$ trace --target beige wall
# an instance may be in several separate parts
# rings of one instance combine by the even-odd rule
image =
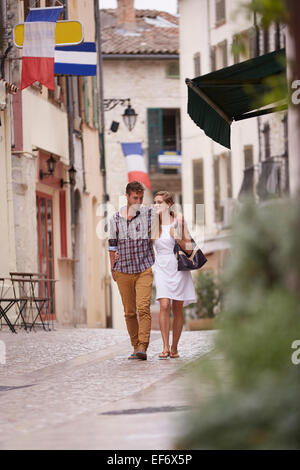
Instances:
[[[11,146],[10,135],[10,120],[9,107],[4,111],[0,111],[1,126],[0,127],[0,215],[2,228],[0,232],[0,276],[7,277],[10,271],[14,271],[16,268],[15,241],[14,232],[13,207],[12,183],[11,172],[11,159],[10,150]]]

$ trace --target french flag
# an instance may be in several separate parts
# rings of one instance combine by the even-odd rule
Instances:
[[[22,64],[22,69],[21,88],[22,90],[37,81],[44,85],[51,90],[54,90],[54,65],[55,43],[55,34],[56,22],[62,10],[62,7],[50,7],[48,8],[32,8],[29,13],[24,24],[24,38]]]
[[[142,146],[140,142],[135,143],[121,143],[123,153],[126,159],[127,170],[128,174],[128,182],[137,181],[143,184],[148,188],[151,189],[151,185],[148,174],[146,168],[143,155]]]

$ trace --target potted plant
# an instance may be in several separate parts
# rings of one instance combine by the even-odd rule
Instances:
[[[220,308],[221,294],[219,275],[218,277],[214,272],[206,270],[198,273],[195,280],[195,287],[197,295],[197,301],[192,310],[192,313],[188,322],[188,328],[191,330],[207,330],[215,328],[215,318]]]

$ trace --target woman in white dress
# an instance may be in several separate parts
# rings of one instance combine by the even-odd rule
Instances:
[[[155,211],[156,215],[152,235],[154,242],[155,252],[154,275],[156,290],[156,298],[160,303],[159,321],[163,342],[163,350],[159,357],[160,359],[175,358],[179,358],[178,349],[178,344],[181,334],[183,326],[183,307],[191,303],[196,303],[196,295],[190,271],[178,271],[177,265],[177,261],[174,251],[175,240],[188,254],[191,253],[190,246],[191,240],[187,230],[186,224],[182,215],[174,211],[174,200],[171,194],[166,191],[160,191],[154,196]],[[169,345],[170,325],[170,310],[172,302],[173,319],[172,338],[171,350]]]

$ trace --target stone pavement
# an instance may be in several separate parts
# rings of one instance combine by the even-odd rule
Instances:
[[[152,331],[147,361],[127,360],[132,349],[126,331],[110,329],[68,329],[57,327],[53,332],[35,331],[28,333],[21,331],[14,335],[7,331],[0,331],[0,341],[4,342],[6,349],[6,365],[0,364],[0,449],[112,449],[116,450],[131,449],[173,449],[176,437],[181,431],[181,420],[190,404],[188,400],[189,384],[185,377],[185,366],[201,355],[205,355],[213,349],[214,331],[183,331],[179,346],[180,359],[158,360],[157,356],[162,350],[160,331]],[[204,398],[212,393],[210,386],[204,384],[200,391]]]

